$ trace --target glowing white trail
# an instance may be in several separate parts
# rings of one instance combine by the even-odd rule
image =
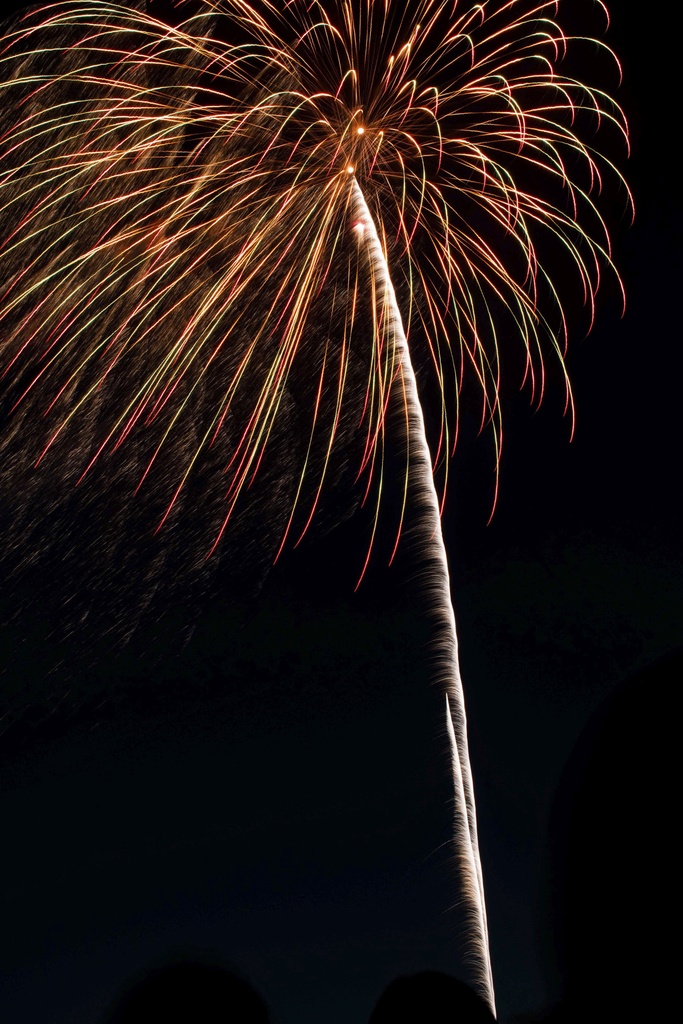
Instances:
[[[474,948],[472,958],[474,984],[487,1001],[495,1016],[495,1004],[482,873],[478,842],[476,812],[467,738],[467,725],[462,684],[459,670],[456,628],[450,593],[450,581],[445,547],[443,539],[438,499],[433,479],[431,456],[427,443],[423,415],[408,346],[386,258],[371,213],[355,177],[352,182],[351,212],[354,224],[367,250],[372,275],[375,300],[384,318],[386,332],[400,363],[406,397],[411,489],[415,490],[420,510],[419,523],[428,570],[425,585],[432,602],[437,624],[438,650],[438,681],[445,693],[446,725],[451,744],[455,799],[454,844],[463,879],[463,895]]]

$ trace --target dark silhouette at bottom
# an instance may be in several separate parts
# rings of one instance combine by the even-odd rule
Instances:
[[[409,976],[400,977],[390,983],[381,996],[370,1017],[369,1024],[489,1024],[496,1021],[485,1002],[464,983],[446,974],[434,971],[428,971]]]
[[[192,959],[178,959],[146,972],[133,982],[117,1000],[104,1019],[103,1024],[139,1024],[187,1022],[193,1024],[275,1024],[266,1004],[250,984],[237,973],[218,964]],[[440,972],[429,971],[395,979],[382,993],[370,1017],[369,1024],[491,1024],[496,1020],[482,999],[460,981]]]
[[[174,1024],[179,1021],[191,1024],[272,1024],[272,1018],[264,1001],[251,985],[237,974],[219,965],[193,960],[179,960],[147,972],[131,985],[105,1018],[104,1024]]]

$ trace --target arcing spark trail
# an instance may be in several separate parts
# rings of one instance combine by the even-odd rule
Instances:
[[[158,487],[166,456],[176,478],[165,503],[168,516],[210,449],[229,433],[223,521],[212,540],[217,543],[276,432],[281,399],[296,363],[310,358],[306,327],[317,320],[330,273],[343,257],[348,163],[376,208],[379,234],[388,241],[396,291],[407,296],[403,323],[429,357],[443,398],[435,461],[446,469],[457,432],[457,399],[470,375],[482,388],[481,416],[501,444],[500,336],[507,332],[520,341],[533,400],[544,395],[544,348],[562,364],[564,319],[554,278],[572,269],[590,310],[603,266],[610,265],[608,234],[591,193],[614,168],[592,146],[596,126],[625,135],[622,112],[608,95],[561,73],[564,54],[574,45],[554,20],[556,0],[524,0],[468,6],[436,0],[334,0],[328,3],[212,2],[174,29],[139,11],[94,1],[59,4],[31,14],[5,40],[0,62],[3,104],[0,265],[2,280],[0,371],[10,410],[23,418],[26,459],[68,458],[82,481],[98,459],[137,438],[149,453],[137,486]],[[343,345],[334,357],[320,360],[318,397],[311,399],[311,450],[331,454],[350,391],[346,368],[361,297],[350,257]],[[358,471],[377,503],[381,444],[390,376],[384,349],[369,353],[361,429],[366,440]],[[315,511],[328,468],[328,457],[304,462],[288,537],[294,541]],[[213,409],[193,449],[174,446],[198,391],[211,382]],[[118,395],[87,448],[72,442],[105,390]],[[245,322],[249,298],[275,278],[256,321]]]
[[[351,209],[354,229],[368,252],[373,304],[377,313],[374,322],[379,324],[396,359],[397,380],[405,401],[407,444],[410,469],[409,496],[420,509],[419,524],[423,568],[422,584],[436,620],[437,682],[445,694],[446,729],[451,743],[455,797],[455,826],[454,843],[467,913],[474,980],[495,1014],[495,999],[491,966],[484,890],[478,839],[475,800],[468,746],[465,704],[459,669],[456,628],[451,598],[448,565],[441,527],[440,512],[424,425],[424,420],[409,350],[387,264],[373,219],[358,183],[353,179]]]

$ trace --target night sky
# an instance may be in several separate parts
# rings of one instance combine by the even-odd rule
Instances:
[[[416,577],[416,554],[407,542],[390,568],[380,546],[359,591],[354,592],[368,531],[362,510],[325,534],[322,526],[244,593],[224,568],[223,591],[206,603],[191,639],[178,655],[157,656],[177,625],[172,612],[153,642],[143,637],[120,655],[78,669],[73,646],[58,650],[35,629],[6,677],[6,731],[0,737],[2,764],[2,1019],[10,1024],[99,1022],[110,1000],[138,972],[174,955],[215,957],[250,978],[284,1024],[342,1024],[365,1021],[381,989],[397,974],[429,968],[463,974],[456,880],[448,853],[451,796],[440,703],[429,678],[430,632]],[[632,678],[678,648],[682,615],[679,476],[681,350],[678,340],[681,222],[672,149],[675,43],[664,25],[646,33],[642,7],[614,3],[609,41],[623,61],[624,84],[618,95],[632,126],[633,155],[628,163],[614,150],[635,194],[637,217],[631,229],[622,196],[608,195],[605,204],[627,293],[627,312],[622,319],[616,289],[606,286],[591,335],[574,334],[568,361],[577,406],[577,430],[571,445],[559,386],[539,412],[510,387],[498,506],[488,526],[493,484],[491,441],[465,421],[444,519],[466,696],[495,979],[501,1019],[531,1020],[562,1000],[566,981],[554,880],[561,860],[566,794],[580,784],[579,752],[595,720]],[[643,683],[641,701],[662,697]]]

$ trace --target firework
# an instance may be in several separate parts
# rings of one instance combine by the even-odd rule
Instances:
[[[50,426],[33,444],[37,464],[66,447],[105,389],[133,379],[78,467],[80,480],[101,456],[135,435],[155,439],[139,484],[144,484],[205,380],[220,375],[223,387],[198,445],[176,469],[177,483],[166,512],[229,422],[238,436],[225,471],[225,515],[215,543],[266,450],[293,365],[307,354],[305,332],[347,233],[352,180],[360,181],[390,260],[408,337],[415,335],[430,358],[441,393],[455,380],[455,397],[470,371],[483,387],[482,418],[491,422],[500,445],[499,333],[513,331],[526,352],[526,377],[539,401],[544,390],[543,343],[562,362],[564,322],[555,284],[538,256],[539,242],[563,249],[591,308],[602,265],[610,265],[608,234],[590,194],[611,166],[580,138],[604,121],[625,132],[620,110],[606,95],[561,74],[561,58],[569,42],[551,19],[555,2],[462,6],[451,2],[286,4],[281,12],[265,1],[255,6],[237,2],[214,5],[173,29],[142,13],[103,3],[56,5],[5,37],[3,51],[4,103],[13,110],[2,140],[3,291],[1,364],[6,395]],[[385,414],[395,368],[390,348],[375,331],[363,412],[364,451],[358,470],[377,499]],[[345,373],[350,340],[336,365],[321,364],[319,391],[335,391],[331,414],[312,418],[316,450],[332,452],[348,389]],[[457,418],[444,399],[434,462],[447,461],[457,432]],[[308,524],[327,470],[305,465],[297,505],[305,494],[314,495],[300,517]],[[278,274],[278,285],[266,295],[259,323],[244,324],[248,299]],[[352,265],[345,313],[349,340],[363,283]],[[543,185],[542,194],[525,189],[525,174]],[[210,267],[211,286],[196,280]]]
[[[373,220],[359,186],[354,181],[352,205],[355,229],[367,250],[371,266],[373,298],[377,307],[377,321],[382,323],[398,362],[407,415],[408,448],[415,488],[421,498],[422,512],[419,525],[424,567],[423,575],[429,581],[423,585],[435,614],[439,665],[438,680],[446,695],[446,725],[451,746],[456,813],[455,824],[455,847],[458,855],[473,952],[473,972],[479,988],[495,1011],[494,992],[489,950],[485,900],[479,850],[475,805],[468,746],[464,698],[458,665],[457,639],[453,609],[451,604],[448,565],[441,529],[439,504],[433,480],[431,458],[425,435],[424,421],[408,346],[386,261]]]
[[[206,465],[218,464],[222,507],[205,549],[215,551],[273,448],[300,365],[308,367],[301,405],[308,409],[308,432],[278,547],[297,542],[311,523],[333,471],[340,431],[352,414],[361,437],[356,472],[378,528],[388,410],[402,402],[407,433],[404,504],[413,481],[427,496],[424,530],[443,611],[443,681],[454,754],[454,779],[466,811],[456,840],[467,875],[482,989],[493,1006],[485,915],[454,622],[439,517],[457,432],[459,395],[470,377],[481,387],[481,423],[491,425],[497,456],[502,442],[500,337],[510,335],[523,351],[522,382],[540,402],[545,388],[544,358],[551,354],[564,375],[567,409],[573,405],[564,363],[567,329],[557,283],[571,272],[591,315],[603,269],[612,268],[608,234],[596,202],[605,175],[621,176],[593,146],[597,128],[627,137],[623,114],[610,96],[562,71],[574,44],[611,55],[602,42],[568,39],[557,22],[558,0],[461,3],[456,0],[305,0],[208,3],[172,28],[149,13],[95,1],[59,4],[27,16],[2,41],[3,107],[0,186],[2,287],[0,361],[9,438],[17,439],[26,465],[58,464],[68,485],[82,483],[123,446],[137,446],[139,468],[132,490],[161,494],[157,529],[164,530]],[[408,344],[431,375],[441,399],[441,428],[430,457]],[[433,488],[432,463],[440,469],[442,496]]]

